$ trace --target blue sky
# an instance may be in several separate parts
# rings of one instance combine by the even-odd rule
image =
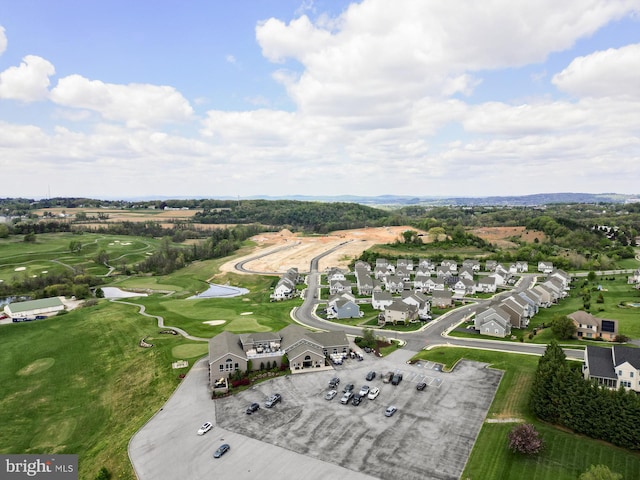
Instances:
[[[4,197],[83,196],[101,198],[126,198],[139,196],[362,195],[401,194],[416,196],[453,195],[466,196],[511,195],[566,191],[640,194],[640,0],[566,0],[559,9],[556,1],[493,0],[479,3],[457,0],[265,1],[188,1],[0,0],[0,172]]]

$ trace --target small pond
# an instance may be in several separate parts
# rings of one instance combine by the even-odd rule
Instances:
[[[217,298],[233,297],[243,295],[250,292],[248,289],[226,285],[209,284],[209,288],[205,291],[199,294],[190,297],[187,299]]]
[[[144,293],[139,293],[126,291],[116,287],[101,287],[104,294],[104,298],[110,299],[123,298],[137,297],[148,296]]]

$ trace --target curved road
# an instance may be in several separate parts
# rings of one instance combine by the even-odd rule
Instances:
[[[448,336],[448,332],[476,310],[488,304],[491,300],[481,300],[473,305],[457,308],[429,323],[419,331],[411,332],[396,332],[388,330],[374,329],[375,334],[386,337],[393,336],[405,343],[405,348],[416,352],[438,346],[455,346],[524,354],[542,355],[546,349],[546,345],[526,343],[518,343],[495,340],[452,337]],[[342,330],[351,335],[362,335],[362,328],[339,325],[322,319],[315,315],[315,311],[320,284],[319,283],[320,275],[317,268],[320,259],[341,247],[341,244],[312,259],[310,263],[310,272],[307,277],[308,293],[305,297],[303,304],[292,312],[293,318],[298,322],[311,328],[323,330]],[[534,282],[535,274],[522,276],[514,291],[525,291]],[[582,361],[584,357],[584,350],[564,348],[567,358]],[[498,293],[492,300],[511,293],[511,291]]]

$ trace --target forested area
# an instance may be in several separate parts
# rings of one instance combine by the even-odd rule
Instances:
[[[353,203],[328,203],[279,200],[270,201],[264,200],[246,200],[223,208],[211,209],[207,208],[201,212],[195,213],[194,222],[209,223],[233,224],[258,223],[271,226],[276,226],[313,233],[327,233],[331,231],[358,228],[369,226],[396,225],[401,224],[402,218],[383,210]]]
[[[601,387],[593,382],[584,379],[579,369],[569,365],[563,351],[556,342],[552,341],[548,346],[546,352],[540,359],[531,390],[530,407],[533,413],[541,420],[570,429],[577,433],[608,442],[621,447],[636,450],[640,449],[640,431],[637,427],[636,419],[640,418],[640,397],[634,392],[623,389],[613,390]]]

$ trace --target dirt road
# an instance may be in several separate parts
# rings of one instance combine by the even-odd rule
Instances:
[[[338,231],[325,236],[302,236],[286,230],[275,233],[266,233],[258,235],[251,239],[259,245],[254,252],[243,258],[251,258],[264,249],[288,245],[294,246],[278,251],[271,255],[265,256],[245,264],[245,268],[252,271],[263,272],[284,272],[288,269],[294,267],[303,272],[308,270],[311,259],[328,250],[344,242],[348,242],[335,252],[322,259],[319,266],[320,271],[328,267],[346,267],[353,259],[358,257],[361,253],[374,245],[391,243],[401,238],[403,231],[416,229],[408,226],[395,226],[391,227],[380,227]],[[221,272],[230,272],[235,271],[234,267],[242,258],[228,262],[221,267]]]

